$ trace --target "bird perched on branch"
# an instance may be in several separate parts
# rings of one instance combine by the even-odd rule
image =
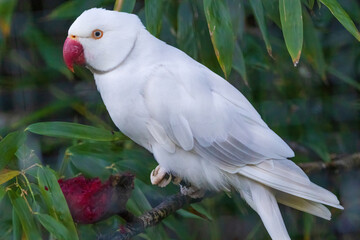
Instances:
[[[247,99],[227,81],[181,51],[152,36],[145,28],[136,15],[100,9],[90,9],[81,14],[70,27],[63,51],[65,63],[72,71],[74,64],[85,65],[94,75],[98,90],[113,121],[120,130],[134,141],[153,153],[159,165],[151,174],[152,183],[161,186],[167,185],[170,180],[164,177],[169,174],[190,183],[191,187],[183,187],[182,192],[193,197],[201,197],[205,190],[218,191],[227,191],[236,190],[259,215],[272,239],[281,240],[290,239],[278,207],[278,202],[291,207],[329,220],[332,214],[323,204],[337,208],[343,209],[335,195],[323,188],[311,182],[304,172],[288,158],[294,157],[294,153],[286,143],[270,129]]]

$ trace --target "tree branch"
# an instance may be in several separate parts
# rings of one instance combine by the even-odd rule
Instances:
[[[101,236],[97,239],[106,240],[127,240],[136,235],[142,232],[147,228],[155,225],[161,222],[165,218],[180,209],[189,204],[201,201],[203,199],[193,199],[189,197],[183,195],[179,193],[166,198],[165,200],[156,207],[149,211],[138,217],[133,216],[131,213],[127,212],[120,214],[124,219],[128,221],[127,225],[121,226],[119,230],[113,233]],[[327,169],[336,170],[347,170],[356,168],[360,168],[360,153],[354,153],[356,154],[349,155],[339,158],[333,158],[332,161],[327,163],[320,161],[306,163],[302,163],[298,164],[306,173],[311,173]]]
[[[156,207],[145,213],[139,217],[130,217],[132,221],[123,226],[121,226],[119,230],[111,234],[99,237],[99,240],[127,240],[136,235],[142,232],[147,228],[155,225],[161,222],[165,218],[180,209],[189,204],[201,201],[201,198],[197,199],[193,199],[180,193],[173,195],[168,197],[161,203]],[[129,213],[125,213],[127,219]]]
[[[360,168],[360,153],[353,153],[355,154],[345,156],[340,158],[333,158],[332,161],[328,162],[317,161],[315,162],[301,163],[297,165],[302,168],[306,173],[310,173],[320,171],[325,169],[338,170],[347,170],[355,168]]]

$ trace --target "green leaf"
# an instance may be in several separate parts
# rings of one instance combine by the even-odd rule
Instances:
[[[281,24],[286,46],[291,57],[295,67],[298,63],[301,55],[301,53],[303,42],[303,24],[302,15],[301,0],[279,0],[279,7]]]
[[[111,169],[106,169],[111,165],[111,161],[106,161],[105,158],[90,149],[86,149],[83,145],[79,145],[68,148],[66,154],[68,156],[72,164],[86,177],[94,178],[95,177],[100,177],[102,180],[107,178],[112,174]]]
[[[347,13],[336,0],[320,0],[330,11],[346,29],[359,41],[360,41],[360,34],[354,23],[351,19]]]
[[[28,28],[24,34],[24,36],[29,44],[37,49],[41,56],[44,60],[47,66],[52,68],[65,75],[69,80],[72,76],[71,73],[67,69],[63,61],[62,54],[62,44],[55,45],[49,37],[39,30],[34,26]]]
[[[104,1],[102,0],[82,1],[78,0],[76,1],[67,1],[60,5],[47,16],[48,20],[61,19],[73,19],[77,17],[84,11],[91,8],[98,6]]]
[[[123,12],[132,13],[133,10],[135,6],[136,0],[116,0],[114,7],[115,12],[116,11],[120,11]]]
[[[194,22],[191,6],[188,0],[187,0],[180,2],[180,4],[177,15],[177,43],[180,49],[195,59],[197,58],[198,53],[198,49],[196,43],[195,34],[195,30],[193,24],[193,20]]]
[[[159,36],[161,29],[162,22],[163,6],[163,0],[146,0],[145,3],[145,8],[146,26],[147,30],[153,35],[155,36]]]
[[[0,203],[4,196],[5,196],[6,192],[5,188],[2,186],[0,186]]]
[[[48,167],[38,167],[38,181],[41,194],[49,210],[50,215],[55,219],[63,224],[67,229],[72,239],[77,240],[78,238],[77,232],[71,215],[65,198],[54,174]]]
[[[18,131],[8,134],[0,143],[0,170],[2,170],[10,161],[14,156],[14,155],[18,149],[24,142],[26,137],[24,132],[22,131]]]
[[[241,48],[240,48],[239,44],[235,44],[234,54],[233,59],[233,66],[234,70],[238,72],[243,79],[246,85],[248,85],[247,75],[246,70],[245,62]]]
[[[315,1],[316,0],[308,0],[308,6],[310,9],[314,9],[313,8]]]
[[[354,79],[353,79],[342,73],[336,69],[330,66],[328,66],[327,69],[327,71],[331,74],[335,76],[342,81],[350,85],[355,88],[359,91],[360,91],[360,83]]]
[[[22,238],[22,234],[21,223],[19,218],[16,212],[14,207],[12,210],[12,224],[13,230],[12,232],[13,236],[13,240],[21,240]]]
[[[323,80],[326,78],[326,65],[322,48],[320,40],[317,32],[312,22],[311,18],[307,12],[306,10],[303,11],[304,27],[304,53],[307,59],[319,74]]]
[[[272,56],[272,48],[269,40],[267,28],[264,15],[264,9],[262,4],[262,0],[250,0],[250,4],[253,10],[255,18],[259,26],[269,55]]]
[[[17,4],[17,0],[3,0],[1,1],[0,2],[0,30],[3,36],[6,37],[10,34],[11,26],[11,19],[13,15],[14,11],[15,8]]]
[[[237,38],[242,39],[245,27],[245,20],[246,16],[245,14],[244,3],[243,1],[235,0],[226,0],[226,2],[228,6],[232,24],[233,33],[235,37],[235,39]]]
[[[0,185],[3,184],[12,179],[20,174],[20,171],[14,170],[10,170],[4,169],[0,171]]]
[[[211,39],[214,47],[215,54],[222,69],[224,73],[226,78],[229,76],[232,66],[232,62],[234,46],[234,35],[232,29],[232,25],[229,11],[226,4],[223,0],[204,0],[204,8],[205,14],[207,21]]]
[[[194,203],[196,204],[191,204],[191,207],[201,214],[203,214],[207,219],[212,220],[213,220],[213,218],[210,213],[209,213],[207,209],[205,209],[201,203]]]
[[[195,214],[183,209],[180,209],[175,212],[177,213],[183,217],[186,218],[190,218],[194,219],[205,220],[205,219]]]
[[[267,17],[273,21],[277,26],[281,28],[280,16],[279,9],[279,5],[278,0],[263,0],[262,3],[264,7],[265,12]]]
[[[27,204],[25,200],[21,197],[19,193],[12,191],[14,190],[8,190],[8,195],[17,215],[21,223],[23,231],[25,235],[28,240],[42,240],[41,235],[38,229],[34,220],[33,214],[31,213]]]
[[[61,240],[71,240],[72,238],[67,229],[62,223],[51,216],[47,214],[37,214],[36,216],[43,227],[49,232],[54,235],[55,238]]]
[[[42,122],[40,123],[36,123],[31,125],[26,128],[26,130],[37,134],[54,137],[59,137],[81,139],[87,140],[102,141],[112,141],[119,140],[122,136],[122,134],[118,132],[114,132],[91,126],[84,125],[76,123],[62,122]]]
[[[198,48],[200,61],[206,66],[218,74],[220,75],[224,74],[222,70],[217,59],[209,33],[206,20],[203,9],[202,1],[191,1],[192,9],[193,9],[194,23],[195,34]]]

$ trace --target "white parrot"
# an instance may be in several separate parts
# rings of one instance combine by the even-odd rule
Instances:
[[[164,178],[167,173],[191,183],[191,187],[181,191],[194,197],[200,197],[204,190],[219,191],[236,190],[259,215],[272,239],[279,240],[290,239],[281,215],[277,202],[291,207],[329,220],[332,214],[323,204],[343,210],[336,196],[327,190],[311,182],[304,172],[288,158],[294,157],[294,153],[286,143],[270,129],[246,98],[228,82],[178,49],[166,44],[149,33],[136,15],[94,8],[86,11],[80,15],[70,27],[63,51],[65,63],[73,71],[73,64],[85,65],[94,75],[98,90],[112,119],[118,128],[135,142],[152,152],[159,165],[151,174],[152,184],[163,186],[170,182]]]

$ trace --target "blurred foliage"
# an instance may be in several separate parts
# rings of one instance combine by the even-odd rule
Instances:
[[[88,177],[99,177],[103,179],[119,171],[130,171],[136,174],[136,186],[127,208],[135,214],[140,214],[156,205],[165,196],[179,191],[172,185],[164,189],[150,186],[149,173],[157,165],[152,156],[118,132],[110,119],[94,85],[92,75],[85,69],[76,67],[76,75],[70,74],[62,61],[62,44],[72,21],[85,10],[92,7],[102,7],[137,13],[151,33],[168,43],[179,48],[217,73],[225,77],[251,101],[272,129],[289,142],[296,142],[308,148],[312,156],[297,154],[295,162],[320,160],[329,161],[332,156],[356,152],[360,149],[359,79],[360,73],[360,34],[356,27],[360,22],[360,3],[356,0],[292,0],[193,0],[133,0],[55,1],[35,0],[26,1],[0,0],[0,140],[0,239],[95,239],[100,233],[114,230],[124,221],[117,216],[92,225],[74,225],[56,179],[82,174]],[[135,239],[269,239],[257,215],[235,194],[230,198],[224,194],[217,195],[179,211],[139,236]],[[359,171],[355,170],[343,177],[333,172],[327,174],[321,173],[311,177],[314,181],[338,194],[345,207],[345,212],[334,211],[333,221],[328,222],[303,213],[282,208],[291,239],[358,239],[360,226],[359,189]]]

